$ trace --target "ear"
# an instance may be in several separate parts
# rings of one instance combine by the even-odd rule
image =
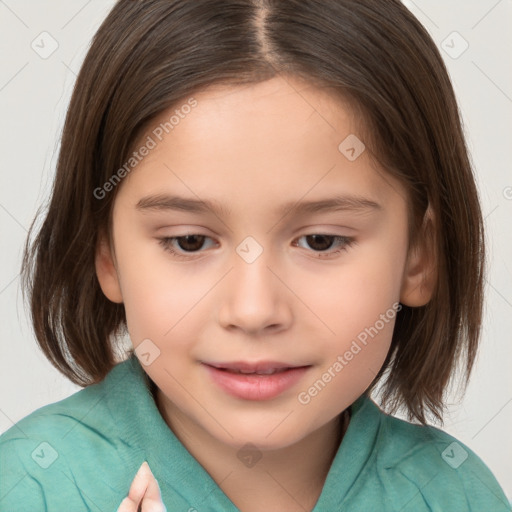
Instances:
[[[111,301],[115,303],[122,303],[123,299],[115,262],[109,242],[104,234],[100,235],[96,250],[95,261],[96,274],[101,288],[105,296]]]
[[[417,235],[415,244],[410,248],[405,267],[403,277],[400,298],[400,302],[406,306],[415,307],[425,306],[431,299],[434,292],[437,279],[437,270],[434,222],[433,213],[429,205],[424,217],[421,232]]]

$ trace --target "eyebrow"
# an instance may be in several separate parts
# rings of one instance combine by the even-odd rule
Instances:
[[[284,215],[290,213],[297,215],[319,213],[333,211],[351,211],[364,213],[370,211],[377,211],[382,210],[382,206],[374,201],[360,196],[348,195],[338,195],[333,197],[312,201],[294,201],[282,204],[277,208],[276,213],[279,215]],[[155,195],[151,195],[141,198],[136,205],[136,209],[143,212],[148,211],[162,211],[173,210],[199,214],[205,214],[212,213],[217,216],[222,217],[226,217],[230,215],[231,211],[217,201],[209,200],[204,200],[182,197],[174,195],[159,194]]]

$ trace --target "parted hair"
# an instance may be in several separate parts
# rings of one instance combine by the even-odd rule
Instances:
[[[96,32],[76,80],[65,121],[51,195],[32,223],[24,250],[21,273],[23,292],[29,306],[37,343],[54,366],[74,383],[85,386],[101,381],[116,363],[116,339],[127,330],[124,306],[107,300],[100,287],[95,270],[95,253],[101,232],[111,234],[113,204],[121,184],[101,197],[96,193],[129,159],[137,142],[159,114],[211,85],[252,85],[278,75],[299,77],[321,87],[327,87],[359,111],[366,148],[387,173],[401,181],[408,194],[410,245],[419,237],[427,237],[437,263],[433,298],[424,307],[403,306],[397,314],[391,345],[386,361],[366,393],[382,385],[382,403],[392,411],[404,406],[410,418],[426,424],[428,415],[442,422],[446,390],[460,367],[464,387],[470,377],[480,338],[485,263],[483,222],[475,181],[455,94],[438,48],[420,22],[398,0],[119,0]],[[421,229],[428,208],[433,213],[431,235]],[[42,215],[42,224],[36,229],[36,219]]]

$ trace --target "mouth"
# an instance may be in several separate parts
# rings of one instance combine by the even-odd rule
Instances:
[[[311,365],[295,365],[281,362],[269,361],[265,361],[252,363],[241,361],[226,363],[204,363],[217,369],[235,373],[249,374],[270,375],[292,369]]]
[[[222,390],[235,397],[250,400],[265,400],[273,398],[296,385],[312,365],[298,365],[273,361],[265,361],[253,363],[241,361],[226,363],[202,362],[211,378]]]

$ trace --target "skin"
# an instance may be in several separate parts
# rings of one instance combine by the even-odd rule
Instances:
[[[139,469],[130,487],[128,495],[122,502],[116,512],[167,512],[162,500],[159,485],[151,471],[147,462],[144,462]]]
[[[411,306],[425,305],[432,295],[433,265],[426,249],[419,246],[408,252],[407,197],[402,185],[371,161],[368,150],[351,162],[337,147],[349,134],[360,134],[355,112],[331,92],[293,78],[281,76],[260,84],[240,87],[213,86],[194,96],[198,104],[136,167],[121,183],[113,209],[113,248],[103,239],[97,249],[96,270],[102,290],[111,301],[124,304],[130,337],[134,347],[149,338],[161,353],[145,370],[158,387],[157,405],[166,423],[239,509],[248,512],[268,510],[311,510],[317,500],[343,433],[339,424],[340,414],[365,391],[384,362],[391,340],[395,320],[391,320],[308,404],[299,403],[298,396],[318,380],[366,327],[370,327],[397,302]],[[299,383],[272,400],[254,401],[231,397],[212,382],[201,361],[237,361],[277,360],[295,365],[312,365]],[[294,215],[277,214],[276,209],[284,203],[329,198],[336,194],[352,194],[376,202],[381,208]],[[168,210],[139,211],[135,206],[143,196],[163,193],[219,201],[231,214],[217,215]],[[171,244],[185,259],[170,254],[160,243],[160,238],[195,234],[207,237],[187,253],[187,243]],[[250,235],[264,250],[249,264],[235,250]],[[247,468],[237,456],[239,448],[251,442],[262,456],[256,465]],[[326,250],[309,238],[313,233],[353,238],[354,244],[345,247],[335,238],[327,238]],[[174,108],[155,121],[155,127],[173,114]]]

